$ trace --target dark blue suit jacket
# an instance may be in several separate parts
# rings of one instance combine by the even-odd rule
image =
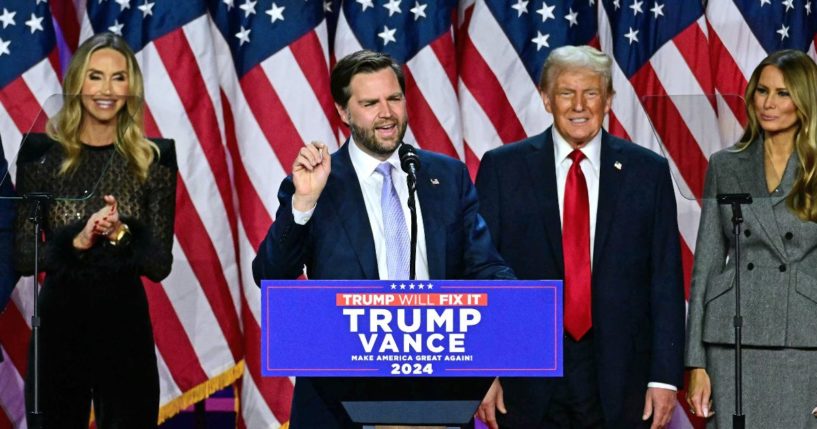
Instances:
[[[4,310],[18,277],[14,269],[13,263],[14,241],[14,223],[16,215],[15,205],[12,200],[0,199],[0,313]],[[14,195],[10,177],[6,177],[7,165],[3,151],[2,144],[0,144],[0,197],[6,197]],[[0,360],[2,360],[2,355],[0,355]]]
[[[648,150],[602,131],[600,178],[592,273],[592,316],[599,391],[607,427],[632,427],[640,420],[648,381],[682,386],[685,306],[676,205],[667,161]],[[552,135],[550,128],[542,134],[490,151],[484,155],[476,181],[483,215],[488,223],[496,247],[520,279],[564,279],[564,265]],[[535,427],[541,421],[551,394],[551,384],[542,379],[511,378],[502,380],[509,421],[524,419],[519,427]]]
[[[350,159],[347,142],[332,157],[331,173],[311,218],[305,226],[294,223],[291,201],[295,189],[291,177],[284,180],[278,194],[280,206],[274,223],[259,248],[253,263],[254,280],[259,284],[262,279],[293,279],[300,275],[305,265],[309,279],[379,279],[373,236],[359,182]],[[429,272],[431,279],[514,279],[513,273],[501,259],[493,246],[484,220],[480,217],[476,192],[464,163],[449,157],[421,150],[416,150],[422,164],[417,176],[417,196],[421,204],[424,225]],[[337,404],[325,405],[312,385],[318,380],[301,377],[296,382],[290,428],[340,428],[353,427]],[[347,381],[332,379],[333,385],[341,388],[359,383],[360,379]]]

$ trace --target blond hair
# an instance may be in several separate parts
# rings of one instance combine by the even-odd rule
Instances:
[[[143,102],[144,90],[143,77],[133,52],[124,39],[111,33],[100,33],[89,38],[79,46],[68,67],[63,84],[64,104],[58,113],[47,122],[46,133],[64,148],[65,156],[60,168],[60,175],[71,174],[79,165],[82,146],[80,138],[82,119],[85,112],[80,99],[82,86],[87,72],[91,55],[102,49],[113,49],[125,57],[127,64],[127,76],[130,93],[124,107],[118,112],[115,146],[116,150],[124,156],[136,176],[142,181],[146,180],[149,167],[158,153],[158,147],[144,137],[144,119]]]
[[[739,151],[745,149],[754,141],[763,135],[754,107],[754,95],[763,69],[768,66],[774,66],[781,71],[785,85],[795,106],[798,126],[794,139],[794,148],[799,158],[798,173],[793,187],[787,198],[787,204],[797,217],[805,221],[817,222],[817,147],[817,64],[802,51],[788,49],[775,52],[766,57],[754,70],[745,91],[745,103],[748,116],[748,122],[744,133],[737,146]]]

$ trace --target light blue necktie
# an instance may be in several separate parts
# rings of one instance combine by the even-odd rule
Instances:
[[[401,203],[393,184],[391,174],[393,167],[390,163],[384,162],[377,167],[376,171],[383,176],[383,183],[381,191],[381,207],[386,245],[388,273],[389,279],[398,280],[406,280],[409,276],[409,252],[410,240]]]

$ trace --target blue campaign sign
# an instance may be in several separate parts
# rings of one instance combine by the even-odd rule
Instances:
[[[262,286],[262,373],[267,376],[350,376],[373,377],[406,376],[442,377],[471,376],[510,376],[553,377],[562,375],[562,281],[556,281],[301,281],[295,280],[281,281],[263,280]]]

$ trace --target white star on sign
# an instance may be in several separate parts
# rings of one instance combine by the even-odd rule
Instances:
[[[249,15],[254,14],[256,13],[255,8],[257,1],[247,0],[240,6],[238,7],[243,10],[244,10],[245,14],[245,18],[249,17]]]
[[[537,31],[537,37],[536,37],[530,40],[535,43],[537,47],[537,51],[538,51],[543,47],[549,47],[548,38],[549,40],[549,34],[544,34],[544,36],[541,32]]]
[[[785,0],[781,3],[785,6],[786,6],[785,12],[788,12],[789,10],[794,8],[794,0]]]
[[[631,41],[628,43],[632,44],[634,42],[639,42],[637,35],[639,31],[640,30],[634,30],[631,26],[628,33],[624,36]]]
[[[357,2],[361,4],[362,10],[363,11],[365,12],[368,7],[374,7],[373,2],[373,0],[356,0]]]
[[[152,9],[155,4],[155,2],[147,2],[147,0],[144,4],[137,7],[143,14],[143,18],[147,17],[149,15],[153,16],[152,15]]]
[[[9,11],[5,8],[3,8],[3,13],[0,17],[0,22],[4,23],[3,24],[3,26],[4,30],[7,26],[12,25],[16,25],[14,18],[16,14],[16,12],[11,12]]]
[[[244,26],[241,26],[240,30],[235,36],[239,39],[240,43],[239,46],[241,46],[245,43],[249,43],[250,39],[249,34],[250,36],[251,29],[245,29]]]
[[[543,7],[535,12],[539,13],[542,17],[542,22],[546,22],[549,18],[551,19],[555,19],[555,16],[553,12],[556,6],[550,6],[545,2],[543,2]]]
[[[781,29],[777,30],[776,33],[780,34],[781,38],[781,41],[790,36],[788,35],[789,29],[790,27],[783,25],[782,24]]]
[[[527,8],[529,1],[525,0],[517,0],[517,3],[510,7],[513,9],[517,10],[518,14],[518,17],[521,17],[523,14],[528,12]]]
[[[388,0],[390,1],[382,6],[389,11],[389,17],[396,13],[401,13],[400,6],[401,0]]]
[[[124,23],[119,23],[117,18],[113,25],[109,27],[108,28],[109,31],[120,36],[122,35],[122,30],[124,26]]]
[[[643,1],[634,0],[634,3],[629,7],[634,10],[633,11],[635,16],[639,15],[637,14],[639,13],[643,13],[642,7]]]
[[[575,25],[578,25],[578,19],[577,21],[578,12],[576,12],[572,11],[572,8],[569,8],[569,13],[564,18],[570,22],[569,27],[571,27]]]
[[[656,3],[653,8],[650,9],[654,14],[655,19],[657,19],[659,15],[664,16],[663,10],[664,4]]]
[[[126,9],[129,9],[130,7],[130,0],[115,0],[118,5],[119,3],[120,8],[120,12]]]
[[[271,8],[265,12],[270,15],[271,19],[271,24],[278,20],[284,21],[283,13],[285,9],[284,5],[280,7],[275,3],[273,1]]]
[[[382,32],[378,33],[378,37],[382,38],[384,42],[383,46],[385,47],[389,42],[395,42],[396,44],[395,32],[396,34],[396,28],[394,29],[390,29],[386,26],[384,24],[384,29]]]
[[[1,37],[0,40],[0,57],[4,55],[10,55],[9,44],[10,46],[11,41],[4,41]]]
[[[31,34],[33,34],[37,31],[43,31],[42,23],[43,19],[42,17],[36,17],[33,12],[30,19],[25,22],[25,26],[26,25],[30,27]]]
[[[410,9],[410,12],[414,14],[414,18],[416,22],[420,17],[426,18],[425,10],[427,6],[427,4],[421,4],[417,0],[414,7]]]

